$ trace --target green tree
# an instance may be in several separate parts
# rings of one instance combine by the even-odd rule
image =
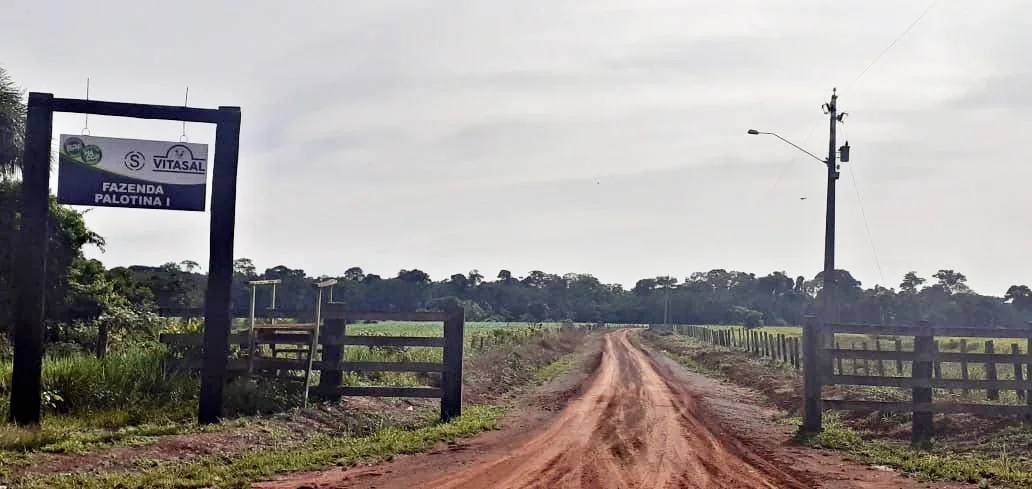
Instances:
[[[938,284],[949,294],[966,293],[971,291],[966,284],[967,279],[964,274],[948,269],[944,269],[937,272],[932,276],[938,280]]]
[[[1025,285],[1012,285],[1007,290],[1003,297],[1006,302],[1010,302],[1018,311],[1026,312],[1032,309],[1032,289]]]
[[[906,273],[900,285],[901,293],[913,295],[918,293],[920,286],[926,282],[926,279],[919,277],[914,270]]]
[[[23,154],[24,128],[26,111],[23,92],[14,82],[4,68],[0,65],[0,179],[7,179],[14,175],[21,166],[21,161]]]
[[[345,279],[350,281],[357,282],[361,282],[364,280],[365,276],[363,269],[359,267],[351,267],[345,271],[344,276]]]

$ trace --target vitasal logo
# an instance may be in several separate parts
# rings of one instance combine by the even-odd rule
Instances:
[[[165,155],[153,155],[154,172],[159,172],[188,174],[206,174],[205,160],[200,158],[195,158],[190,148],[182,144],[177,144],[170,147],[167,151]]]

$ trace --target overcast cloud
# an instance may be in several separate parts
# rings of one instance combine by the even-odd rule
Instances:
[[[25,89],[82,98],[88,76],[93,99],[180,105],[187,85],[192,106],[237,105],[243,107],[236,256],[252,258],[261,270],[281,263],[317,274],[339,274],[352,265],[385,275],[416,266],[438,278],[476,268],[491,278],[499,270],[593,273],[604,281],[631,285],[641,277],[728,268],[763,274],[777,269],[813,277],[822,264],[824,175],[821,165],[773,138],[746,136],[748,127],[777,132],[818,154],[826,151],[827,123],[819,107],[838,86],[841,108],[850,113],[840,131],[854,149],[839,181],[838,263],[867,285],[895,285],[909,269],[926,276],[943,267],[962,271],[976,291],[1000,295],[1011,284],[1032,282],[1032,229],[1027,222],[1031,173],[1026,145],[1032,101],[1031,3],[1019,0],[980,2],[940,1],[912,31],[857,81],[862,70],[929,5],[927,1],[615,1],[595,0],[300,2],[182,0],[177,2],[12,0],[4,4],[0,31],[15,41],[0,46],[0,62]],[[98,208],[85,215],[88,225],[108,239],[107,253],[89,252],[110,266],[190,259],[207,264],[207,214]],[[180,123],[94,117],[88,121],[91,135],[177,140]],[[63,114],[55,118],[55,134],[81,132],[83,116]],[[188,124],[189,141],[214,144],[214,128]],[[874,252],[862,217],[857,187],[869,222]]]

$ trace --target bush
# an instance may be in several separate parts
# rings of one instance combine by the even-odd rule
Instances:
[[[73,354],[61,357],[48,356],[43,362],[43,394],[46,411],[68,414],[85,414],[111,410],[135,410],[158,409],[191,403],[196,399],[197,379],[183,375],[165,378],[162,366],[166,351],[159,347],[139,347],[108,355],[104,360],[88,354]],[[10,362],[0,363],[0,395],[7,397],[10,393],[12,366]],[[9,407],[3,404],[4,411]]]

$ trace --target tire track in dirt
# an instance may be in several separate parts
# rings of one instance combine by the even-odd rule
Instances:
[[[710,426],[685,391],[664,377],[650,357],[630,341],[626,330],[608,334],[605,338],[602,361],[582,396],[572,401],[547,429],[495,459],[481,461],[424,483],[418,487],[446,489],[643,488],[716,489],[763,488],[807,488],[813,486],[764,460]],[[388,477],[375,482],[377,488],[394,489]]]

